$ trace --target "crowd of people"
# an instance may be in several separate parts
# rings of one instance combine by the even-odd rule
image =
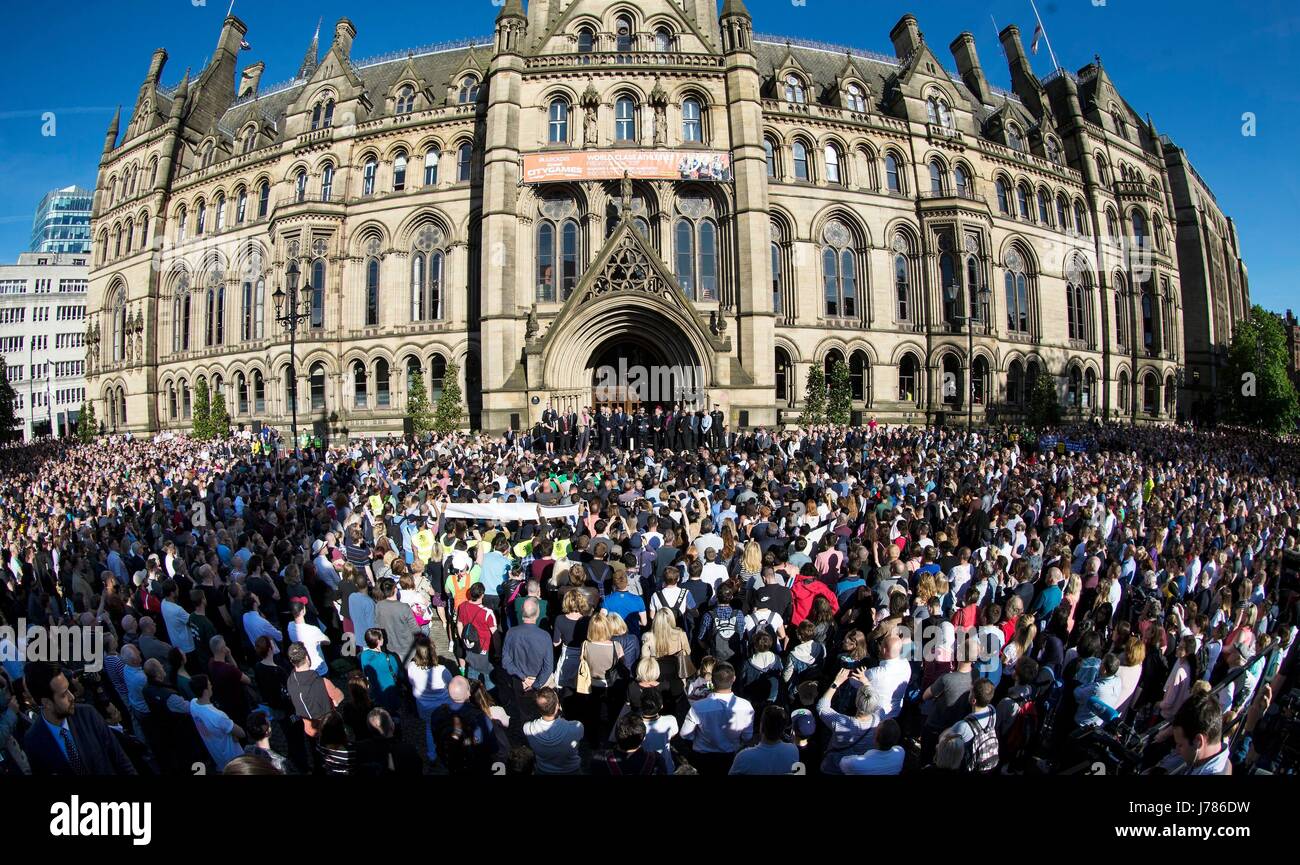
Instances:
[[[0,448],[0,774],[716,774],[1064,773],[1115,743],[1142,741],[1144,768],[1187,774],[1226,774],[1281,765],[1268,733],[1295,701],[1300,460],[1293,445],[1234,430],[1091,427],[1086,447],[1044,449],[1010,429],[962,431],[894,426],[729,432],[709,424],[681,437],[602,434],[596,442],[563,434],[568,423],[549,412],[541,434],[374,439],[294,451],[273,440],[101,437],[87,444],[52,439]],[[50,657],[31,650],[58,628],[96,630],[103,657]]]

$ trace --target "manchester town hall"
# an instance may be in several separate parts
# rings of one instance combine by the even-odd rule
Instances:
[[[594,385],[602,368],[675,369],[691,380],[690,399],[724,412],[732,428],[797,423],[813,367],[848,366],[854,419],[920,423],[1011,420],[1023,413],[1040,372],[1052,377],[1067,417],[1145,424],[1214,414],[1233,328],[1249,314],[1249,290],[1236,229],[1182,150],[1125,100],[1101,61],[1037,78],[1015,25],[990,54],[1010,64],[1010,92],[990,85],[971,33],[942,46],[905,14],[892,30],[893,56],[758,32],[741,0],[576,0],[503,0],[492,37],[421,47],[368,59],[354,56],[355,25],[345,18],[314,39],[292,81],[266,86],[240,18],[227,16],[207,66],[165,86],[166,50],[156,50],[128,117],[115,117],[106,135],[95,194],[87,340],[88,397],[106,428],[142,435],[189,428],[199,383],[224,394],[233,425],[288,427],[290,417],[329,436],[400,433],[412,383],[421,379],[435,401],[454,375],[463,391],[463,427],[497,432],[533,424],[548,404],[562,411],[640,395]],[[300,313],[292,348],[284,314]]]

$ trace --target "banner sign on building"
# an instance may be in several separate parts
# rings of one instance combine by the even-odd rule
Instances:
[[[601,151],[569,151],[525,154],[522,160],[522,183],[529,184],[594,180],[621,180],[626,173],[633,179],[656,180],[689,180],[727,182],[733,181],[730,154],[724,151],[680,150],[605,150]]]

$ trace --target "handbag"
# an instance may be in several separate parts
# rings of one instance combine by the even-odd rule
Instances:
[[[579,662],[575,689],[577,693],[584,694],[590,694],[592,687],[592,676],[590,666],[586,658],[585,653],[586,643],[584,642]]]

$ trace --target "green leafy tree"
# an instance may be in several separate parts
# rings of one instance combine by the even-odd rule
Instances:
[[[14,406],[16,395],[8,380],[6,366],[3,356],[0,356],[0,441],[7,441],[16,436],[15,429],[18,425],[18,419],[16,415]]]
[[[850,372],[847,364],[841,359],[834,363],[831,370],[828,399],[826,409],[827,421],[832,424],[844,426],[849,424],[851,417],[852,396],[850,384]]]
[[[459,370],[457,363],[452,362],[447,365],[444,376],[444,386],[437,403],[434,421],[434,429],[440,433],[448,433],[458,430],[461,425],[461,418],[463,413],[461,393],[458,380]]]
[[[1279,433],[1294,432],[1300,416],[1300,408],[1295,387],[1288,374],[1288,357],[1285,333],[1280,318],[1256,304],[1252,309],[1250,317],[1236,327],[1232,344],[1229,350],[1229,404],[1231,417],[1236,422],[1268,432]]]
[[[412,431],[417,436],[423,436],[437,429],[437,421],[432,403],[429,398],[424,376],[421,372],[417,372],[412,375],[406,410],[406,417],[410,419]]]
[[[226,404],[223,390],[218,390],[213,397],[209,418],[209,438],[224,438],[228,436],[230,431],[230,418]]]
[[[803,411],[800,417],[800,424],[805,427],[824,423],[826,419],[826,386],[824,370],[819,364],[814,363],[810,368],[807,376]]]
[[[1038,378],[1033,382],[1028,409],[1028,421],[1030,426],[1036,429],[1041,429],[1060,423],[1062,414],[1055,378],[1045,370],[1040,370]]]
[[[92,441],[97,434],[97,428],[93,402],[87,401],[82,404],[77,423],[76,434],[81,442],[88,443]]]
[[[212,437],[210,422],[211,405],[208,387],[205,379],[199,378],[194,389],[194,399],[192,411],[192,436],[203,441]]]

